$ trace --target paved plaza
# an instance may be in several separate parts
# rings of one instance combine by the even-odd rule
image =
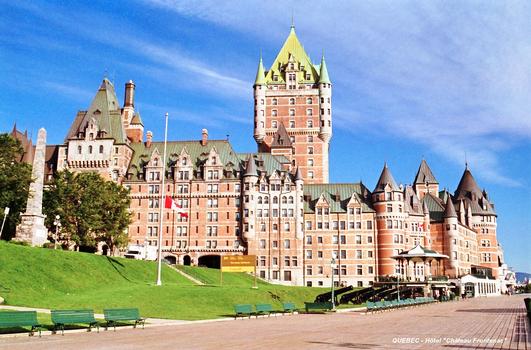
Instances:
[[[439,303],[373,314],[355,312],[268,317],[229,321],[198,323],[188,323],[170,326],[154,326],[143,329],[122,329],[118,331],[102,331],[98,333],[68,333],[64,336],[56,335],[37,337],[20,336],[0,338],[0,348],[13,350],[26,349],[208,349],[315,349],[332,348],[365,349],[531,349],[530,332],[522,295],[472,299],[456,302]]]

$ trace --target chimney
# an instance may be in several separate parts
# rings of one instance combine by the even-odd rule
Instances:
[[[133,81],[129,80],[125,85],[125,90],[124,107],[134,107],[134,97],[135,85]]]
[[[147,131],[146,134],[146,147],[150,148],[149,147],[151,146],[152,142],[153,133],[151,131]]]
[[[208,141],[208,130],[206,129],[202,129],[202,135],[201,144],[202,146],[206,146]]]

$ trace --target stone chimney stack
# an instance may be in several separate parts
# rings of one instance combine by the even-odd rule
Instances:
[[[125,90],[124,107],[134,107],[134,97],[135,85],[133,81],[129,80],[125,85]]]
[[[208,130],[206,129],[202,129],[202,135],[201,144],[202,146],[206,146],[208,142]]]
[[[153,133],[151,131],[147,131],[146,134],[146,147],[150,147],[152,143]]]

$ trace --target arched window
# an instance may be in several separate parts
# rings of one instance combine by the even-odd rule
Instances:
[[[294,98],[290,98],[289,101],[289,105],[294,105],[295,103],[295,99]]]
[[[282,198],[282,204],[287,204],[287,199],[284,195]]]
[[[184,166],[188,165],[187,164],[187,158],[185,157],[183,157],[181,164]]]
[[[272,101],[272,105],[277,105],[278,104],[278,100],[275,98],[273,98]]]
[[[294,202],[294,197],[293,196],[289,196],[288,204],[289,202],[289,204],[293,204]]]
[[[308,99],[307,97],[306,103],[308,104],[312,104],[312,99],[310,96]]]
[[[262,204],[262,198],[260,195],[257,200],[258,204]]]
[[[264,198],[264,204],[269,204],[269,198],[270,197],[266,196]]]
[[[91,145],[88,147],[89,153],[90,154],[92,154],[93,147]]]
[[[278,204],[278,198],[279,197],[275,196],[273,198],[273,204]]]
[[[104,146],[102,145],[100,145],[99,148],[99,153],[102,154],[104,150]]]
[[[80,144],[77,148],[78,152],[78,154],[81,154],[82,152],[82,147]]]

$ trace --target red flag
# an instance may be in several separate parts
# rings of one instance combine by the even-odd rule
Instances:
[[[170,196],[166,196],[165,201],[165,207],[166,209],[170,209],[175,211],[182,217],[187,217],[188,219],[188,213],[176,203],[175,202]]]

